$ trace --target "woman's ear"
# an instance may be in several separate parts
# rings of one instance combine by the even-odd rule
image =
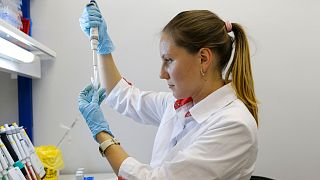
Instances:
[[[213,59],[214,57],[212,52],[211,49],[207,48],[201,48],[199,51],[199,53],[201,61],[201,66],[204,72],[207,72],[208,68],[210,67],[213,62]]]

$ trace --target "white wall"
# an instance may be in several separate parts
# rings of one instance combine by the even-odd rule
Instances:
[[[320,65],[318,52],[320,26],[317,22],[320,13],[317,9],[320,5],[319,1],[312,0],[306,1],[273,0],[265,1],[245,0],[241,1],[221,0],[214,1],[210,0],[194,1],[190,0],[168,0],[154,1],[146,0],[124,1],[99,0],[99,5],[107,21],[109,32],[117,48],[114,54],[118,66],[124,77],[142,89],[161,91],[167,91],[166,83],[158,78],[160,63],[158,48],[159,33],[162,27],[175,15],[182,10],[195,9],[208,9],[214,11],[224,19],[244,25],[249,35],[252,48],[252,61],[257,95],[260,101],[260,149],[255,174],[263,175],[285,180],[317,179],[320,165],[320,152],[319,129],[320,123],[318,113],[320,109],[320,78],[316,73]],[[33,0],[31,6],[31,14],[33,21],[33,34],[36,39],[46,44],[57,52],[57,60],[53,63],[43,62],[43,79],[34,81],[34,118],[35,140],[36,145],[56,144],[64,131],[59,126],[60,122],[69,125],[78,114],[77,105],[77,97],[79,92],[89,81],[91,74],[91,53],[88,40],[83,34],[79,27],[78,19],[87,1],[69,0],[45,0],[37,1]],[[62,173],[73,173],[79,167],[85,167],[88,172],[102,172],[111,171],[110,166],[99,156],[97,146],[85,124],[82,120],[72,132],[72,140],[70,144],[66,143],[62,147],[65,163],[65,167]],[[146,163],[150,160],[152,145],[156,129],[136,124],[112,111],[107,106],[103,105],[105,115],[109,121],[112,130],[129,154]]]
[[[6,124],[14,122],[18,122],[18,94],[17,83],[17,79],[12,79],[10,73],[0,72],[0,125]]]

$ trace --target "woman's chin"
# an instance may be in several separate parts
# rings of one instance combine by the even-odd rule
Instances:
[[[174,95],[175,99],[184,99],[189,97],[186,97],[180,94],[176,93],[173,91],[172,90],[173,94],[173,97]]]

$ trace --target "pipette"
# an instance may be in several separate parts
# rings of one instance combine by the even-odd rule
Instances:
[[[8,178],[7,175],[8,174],[7,169],[9,168],[7,163],[5,159],[5,155],[3,153],[1,149],[0,150],[0,175],[3,177]],[[4,145],[3,146],[5,145],[1,144],[2,142],[0,138],[0,145]]]
[[[19,161],[18,157],[8,139],[5,132],[0,132],[0,137],[1,139],[0,144],[2,144],[4,145],[0,146],[3,151],[10,166],[11,168],[12,166],[15,168],[10,169],[8,172],[9,177],[19,175],[17,179],[23,179],[25,180],[24,175],[26,175],[27,174],[26,169],[25,169],[23,164]],[[16,178],[12,178],[10,179],[14,179]],[[22,174],[23,172],[23,176]]]
[[[19,127],[20,133],[22,137],[25,141],[27,146],[29,149],[31,163],[36,173],[42,178],[46,175],[46,173],[44,169],[44,167],[41,161],[36,153],[35,149],[31,141],[24,128],[23,127]],[[16,128],[18,127],[17,124],[13,124]]]
[[[74,127],[76,123],[80,118],[80,116],[76,117],[76,118],[72,123],[70,126],[71,127],[67,127],[67,131],[65,133],[59,141],[57,145],[55,145],[59,148],[61,148],[62,143],[66,137],[67,137],[70,132],[70,130]]]
[[[99,75],[98,66],[97,57],[97,53],[98,41],[99,34],[98,33],[98,27],[92,27],[90,30],[90,42],[91,48],[93,52],[93,77],[91,79],[92,84],[96,91],[99,87]],[[91,0],[89,4],[86,6],[97,6],[96,2],[93,0]]]
[[[10,127],[11,132],[12,130],[14,140],[15,140],[17,145],[21,147],[21,151],[20,149],[21,154],[25,154],[21,156],[24,158],[25,164],[28,170],[30,175],[33,180],[37,180],[37,178],[33,169],[34,169],[31,163],[29,150],[24,139],[22,137],[20,133],[20,132],[19,128],[14,126],[17,123],[13,123]]]
[[[29,179],[31,179],[29,172],[27,171],[27,167],[25,167],[25,163],[23,159],[16,143],[13,138],[12,133],[8,125],[9,124],[3,124],[5,125],[0,127],[0,132],[4,134],[1,137],[2,140],[5,145],[9,151],[9,152],[11,156],[15,162],[15,164],[19,164],[18,166],[16,165],[12,165],[15,167],[19,167],[24,176],[28,178]]]

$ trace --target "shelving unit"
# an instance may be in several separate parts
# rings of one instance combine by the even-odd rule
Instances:
[[[56,56],[56,52],[52,50],[46,46],[19,30],[4,21],[0,18],[0,37],[7,40],[12,43],[19,46],[24,49],[34,54],[36,58],[32,63],[22,63],[1,57],[0,58],[0,71],[11,73],[15,73],[22,76],[34,78],[41,78],[41,62],[39,61],[46,60],[54,60]]]
[[[6,22],[0,18],[0,37],[32,53],[35,57],[33,62],[29,63],[25,63],[17,61],[12,60],[12,58],[4,56],[0,56],[0,71],[5,72],[12,74],[17,77],[18,89],[18,93],[19,119],[18,121],[20,126],[27,128],[27,132],[31,140],[33,139],[33,126],[32,91],[32,79],[37,79],[41,78],[41,61],[51,61],[55,60],[56,52],[44,45],[18,29],[17,29]],[[23,0],[25,7],[22,7],[24,14],[26,18],[30,18],[29,13],[29,0]]]

